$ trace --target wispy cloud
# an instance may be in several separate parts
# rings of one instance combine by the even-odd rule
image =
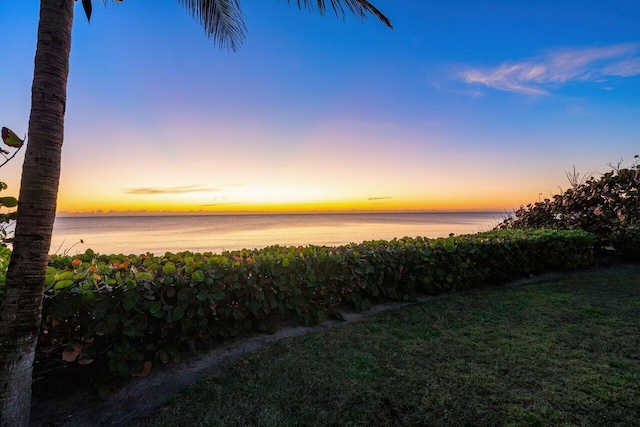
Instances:
[[[203,207],[213,207],[227,205],[236,205],[241,203],[239,202],[221,202],[217,203],[213,203],[200,205]]]
[[[386,196],[384,197],[370,197],[366,200],[370,201],[374,201],[390,199],[393,197]]]
[[[499,90],[535,95],[549,95],[551,89],[574,82],[604,82],[613,77],[628,77],[640,75],[640,43],[627,43],[597,48],[552,50],[538,57],[519,62],[506,62],[496,67],[483,69],[475,68],[468,68],[460,72],[460,77],[468,84],[480,85]]]
[[[216,197],[209,203],[201,205],[203,207],[212,207],[226,205],[230,205],[239,204],[239,202],[230,202],[229,200],[229,196],[224,196],[222,197]]]
[[[213,188],[203,188],[196,185],[191,186],[171,187],[157,188],[159,187],[147,187],[130,189],[126,191],[126,194],[147,195],[170,194],[179,194],[201,192],[208,192],[219,191],[219,189]]]

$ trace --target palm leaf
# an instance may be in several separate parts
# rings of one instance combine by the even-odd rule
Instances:
[[[195,18],[200,22],[208,36],[214,40],[219,45],[224,48],[229,48],[235,52],[245,39],[246,31],[242,11],[238,0],[178,0],[179,3]]]
[[[388,18],[374,6],[366,0],[294,0],[298,7],[308,10],[313,10],[316,6],[322,16],[326,13],[328,3],[338,17],[344,18],[348,12],[360,18],[366,18],[368,14],[373,15],[390,28],[394,28]],[[293,0],[288,0],[289,4],[291,4]]]
[[[208,36],[223,48],[229,48],[234,51],[241,45],[246,36],[246,29],[239,0],[177,0],[195,18],[200,22]],[[336,16],[344,18],[349,13],[361,18],[366,18],[369,14],[375,16],[389,28],[393,28],[389,19],[374,6],[366,0],[287,0],[289,4],[295,3],[299,9],[313,10],[316,6],[321,15],[325,14],[328,6],[332,8]]]
[[[208,36],[214,40],[219,46],[236,51],[246,38],[246,28],[239,0],[177,0],[195,19],[200,22]],[[295,3],[299,9],[314,10],[316,6],[321,15],[326,14],[328,5],[333,10],[337,17],[345,18],[348,12],[363,19],[372,14],[388,27],[393,28],[389,19],[367,0],[287,0],[289,4]],[[88,19],[91,15],[91,0],[81,0]],[[121,2],[124,0],[110,0],[114,2]],[[105,4],[109,1],[103,0]]]
[[[92,12],[92,4],[91,0],[82,0],[82,5],[86,15],[88,21],[90,21],[91,16]]]

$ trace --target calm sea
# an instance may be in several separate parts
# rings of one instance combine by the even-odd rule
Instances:
[[[51,253],[70,254],[82,253],[89,248],[100,254],[137,254],[150,252],[160,256],[166,252],[195,251],[202,252],[260,248],[272,245],[327,245],[332,246],[369,240],[390,239],[408,236],[439,237],[447,236],[451,233],[460,234],[474,233],[492,228],[504,218],[505,213],[483,213],[377,213],[245,215],[120,217],[66,217],[56,218],[51,249]]]

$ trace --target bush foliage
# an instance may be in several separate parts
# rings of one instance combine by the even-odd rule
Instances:
[[[414,238],[367,242],[336,247],[271,247],[259,250],[244,250],[219,254],[186,252],[161,256],[145,255],[98,255],[89,250],[78,257],[52,255],[47,273],[42,327],[37,355],[36,371],[54,371],[62,366],[80,368],[101,366],[109,375],[123,377],[146,375],[154,362],[177,362],[182,351],[197,348],[223,338],[254,332],[274,332],[278,318],[295,317],[308,326],[330,317],[340,318],[345,303],[357,310],[366,310],[375,302],[386,300],[413,300],[417,294],[437,294],[470,288],[485,283],[496,283],[550,270],[564,270],[588,265],[592,260],[594,235],[578,231],[512,230],[436,239]]]
[[[515,216],[504,220],[497,228],[503,229],[532,228],[579,229],[596,234],[603,244],[611,242],[617,234],[625,236],[629,234],[623,230],[629,227],[638,227],[640,223],[640,165],[634,165],[628,168],[616,168],[598,178],[592,177],[581,183],[573,180],[572,187],[560,194],[556,194],[552,198],[524,206],[515,211]]]
[[[629,261],[640,262],[640,222],[620,229],[613,234],[612,243],[616,250],[622,258]]]

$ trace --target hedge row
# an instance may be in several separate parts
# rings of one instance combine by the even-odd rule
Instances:
[[[436,239],[406,238],[389,241],[373,241],[336,247],[286,247],[274,246],[259,250],[244,250],[219,254],[186,252],[158,257],[151,255],[110,256],[98,255],[90,251],[75,257],[52,256],[48,271],[38,358],[43,367],[46,358],[55,358],[56,362],[86,365],[101,361],[116,376],[146,375],[154,361],[178,361],[180,352],[219,339],[255,331],[274,332],[277,318],[294,316],[309,326],[331,316],[341,318],[340,307],[346,303],[357,310],[365,310],[378,300],[413,300],[417,294],[436,294],[471,288],[488,282],[497,283],[550,270],[566,270],[588,265],[592,262],[594,236],[580,231],[502,230],[472,235]]]

